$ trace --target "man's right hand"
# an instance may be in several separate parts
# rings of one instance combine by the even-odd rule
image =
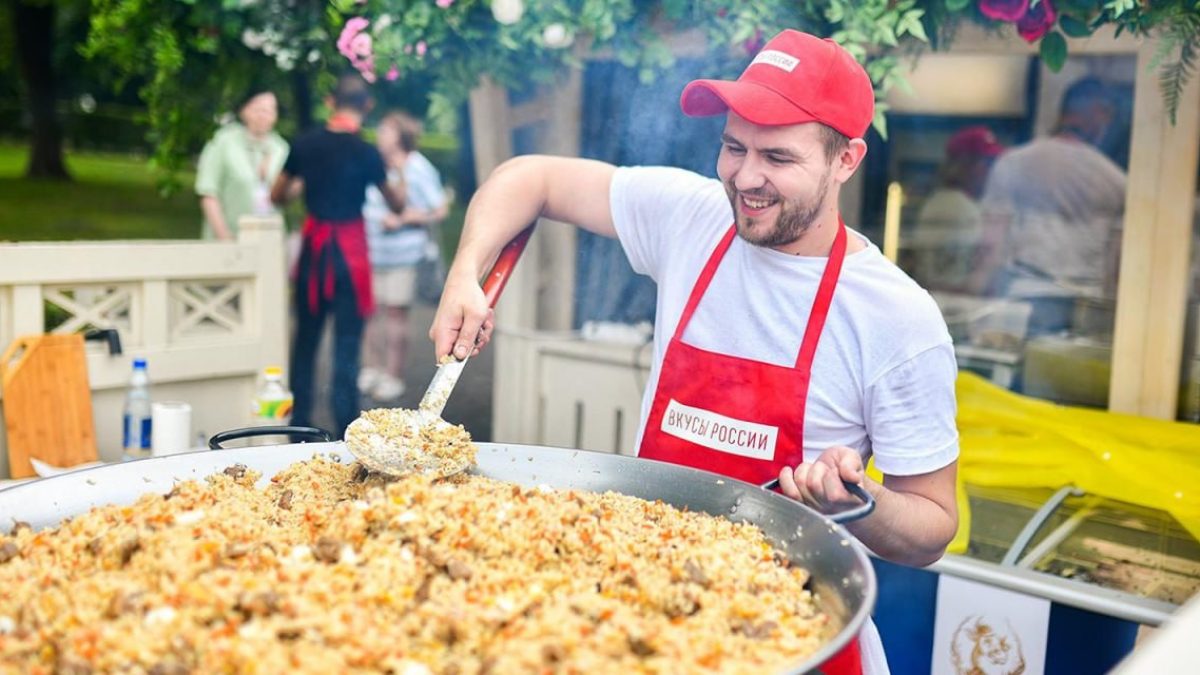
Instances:
[[[469,273],[458,272],[452,268],[446,282],[429,334],[435,346],[436,355],[439,360],[450,353],[459,360],[478,354],[490,339],[494,326],[494,315],[477,280]]]

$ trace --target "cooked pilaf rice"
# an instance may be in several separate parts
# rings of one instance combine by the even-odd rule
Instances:
[[[441,481],[417,476],[391,482],[358,466],[318,458],[291,466],[258,490],[258,473],[239,465],[204,480],[181,482],[167,495],[144,495],[132,506],[101,507],[40,533],[20,526],[0,544],[0,669],[17,672],[244,673],[601,673],[769,672],[814,652],[826,636],[828,617],[818,612],[805,586],[807,572],[787,564],[755,527],[617,494],[526,488],[477,476]]]

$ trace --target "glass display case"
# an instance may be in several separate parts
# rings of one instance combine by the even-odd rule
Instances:
[[[967,558],[1041,572],[1151,600],[1179,606],[1200,590],[1200,542],[1168,513],[1129,503],[1086,494],[1067,488],[1059,491],[1031,488],[988,488],[968,486],[972,525]]]

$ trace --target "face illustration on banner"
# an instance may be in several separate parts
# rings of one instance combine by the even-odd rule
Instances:
[[[1051,604],[1049,600],[947,575],[940,575],[938,583],[937,611],[932,652],[931,675],[1043,675],[1045,668]]]
[[[957,675],[1020,675],[1025,672],[1026,664],[1018,635],[1007,620],[1002,621],[986,616],[974,615],[966,618],[955,631],[951,645],[951,656]]]

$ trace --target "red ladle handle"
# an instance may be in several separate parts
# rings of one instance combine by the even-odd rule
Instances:
[[[530,225],[522,231],[502,249],[491,270],[483,281],[482,288],[490,308],[494,308],[499,297],[509,279],[533,232],[536,223]]]

